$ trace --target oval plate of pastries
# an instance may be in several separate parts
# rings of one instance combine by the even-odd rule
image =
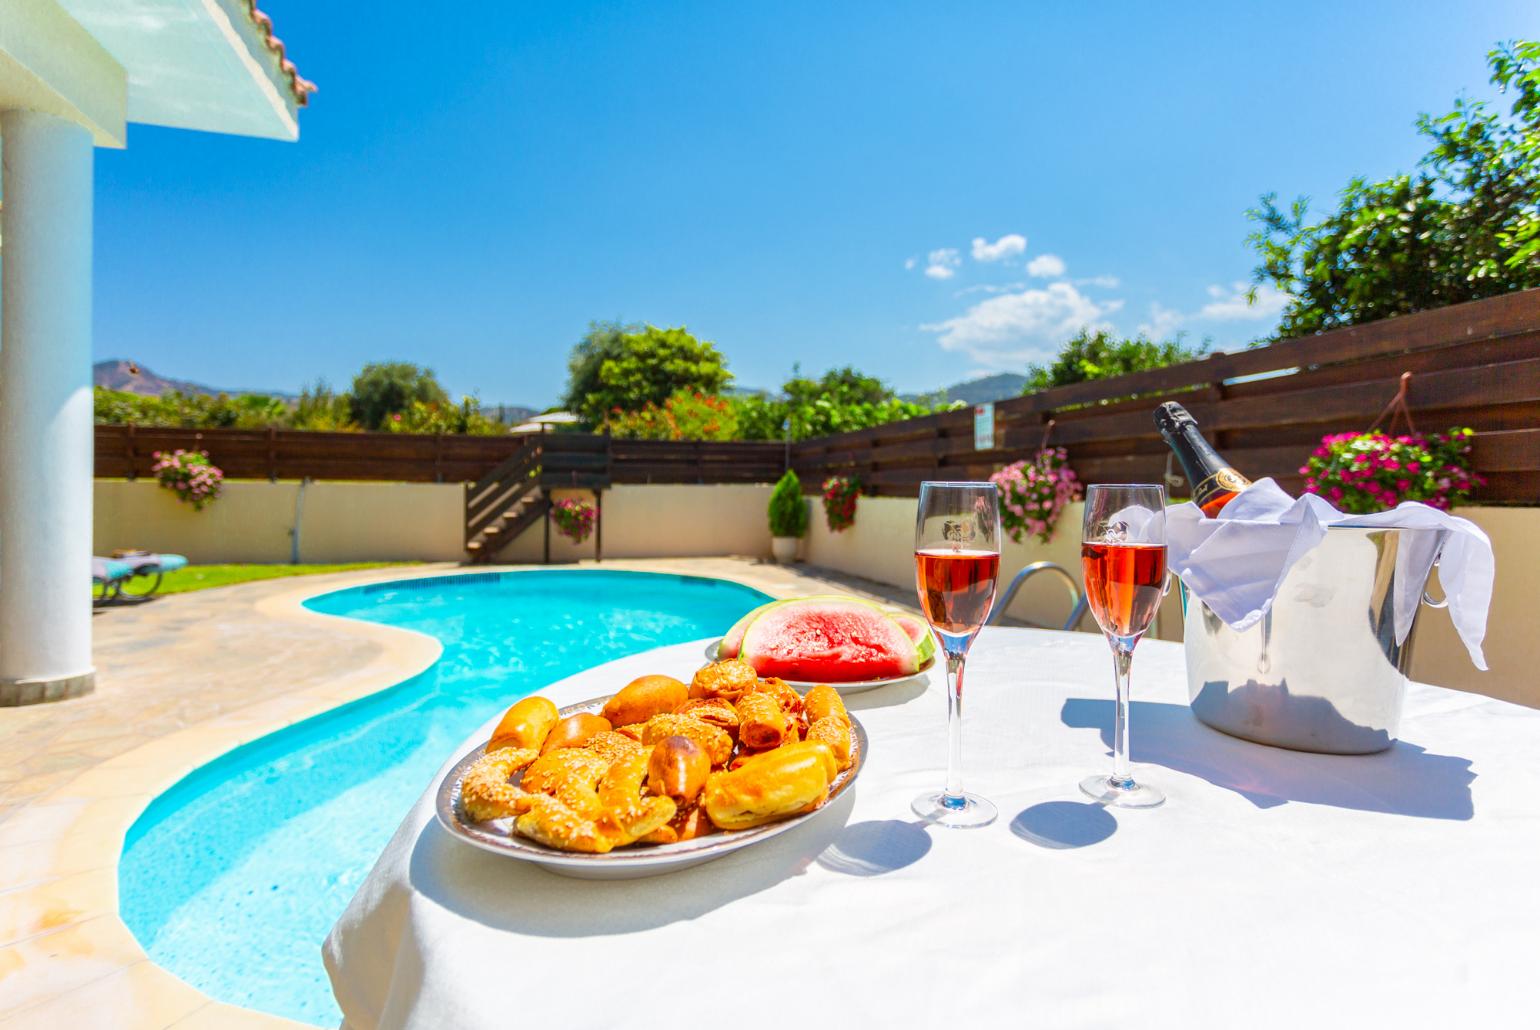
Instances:
[[[488,741],[465,756],[442,779],[435,802],[438,820],[450,834],[477,847],[578,878],[617,879],[657,875],[702,863],[783,833],[813,817],[848,790],[864,765],[868,736],[831,687],[821,685],[800,693],[779,679],[763,679],[743,660],[727,660],[702,667],[689,685],[662,674],[639,677],[616,694],[560,708],[540,695],[522,699],[508,710]]]

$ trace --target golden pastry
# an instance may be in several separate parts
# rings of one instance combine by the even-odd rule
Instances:
[[[603,731],[586,740],[583,748],[601,755],[612,762],[623,756],[643,752],[648,749],[634,737],[617,731]]]
[[[753,688],[759,679],[752,665],[741,659],[730,659],[710,664],[697,671],[690,686],[689,693],[691,697],[722,697],[734,702]]]
[[[517,772],[527,767],[539,757],[533,749],[509,747],[485,754],[468,769],[461,783],[461,801],[469,818],[477,822],[516,815],[526,807],[528,796],[524,790],[510,782],[511,777]]]
[[[641,843],[654,844],[670,844],[692,839],[714,831],[715,827],[711,824],[703,808],[698,803],[678,809],[670,821],[641,839]]]
[[[805,713],[809,726],[823,718],[835,718],[848,726],[850,722],[849,714],[839,693],[832,687],[825,685],[812,687],[803,698]]]
[[[654,715],[673,712],[689,698],[689,688],[682,682],[666,675],[647,675],[634,680],[606,702],[600,714],[616,726],[643,723]]]
[[[723,730],[687,715],[665,714],[655,716],[644,725],[643,744],[656,744],[665,738],[676,734],[687,737],[703,748],[713,767],[722,765],[730,758],[733,748],[732,738]]]
[[[639,743],[641,742],[643,734],[644,724],[640,723],[633,723],[633,724],[618,726],[614,728],[614,732],[627,737]]]
[[[790,728],[788,717],[772,693],[755,692],[742,696],[735,705],[739,720],[739,740],[745,748],[760,750],[779,747]]]
[[[679,805],[691,804],[700,793],[711,770],[711,763],[704,749],[688,737],[675,735],[663,739],[653,747],[649,758],[647,783],[648,789],[654,795],[670,797]]]
[[[597,792],[599,782],[612,763],[606,758],[585,748],[562,748],[541,756],[525,770],[520,785],[527,793],[548,795],[558,799],[582,817],[589,818],[596,816],[600,807]]]
[[[647,770],[647,754],[637,753],[618,760],[606,772],[598,787],[596,809],[590,812],[575,808],[565,797],[537,797],[515,824],[517,832],[548,846],[571,851],[606,853],[616,847],[632,843],[664,826],[676,813],[675,803],[667,797],[643,797],[640,792]]]
[[[847,723],[833,716],[826,716],[817,720],[809,727],[806,740],[825,743],[832,752],[840,771],[849,768],[853,761],[851,729]]]
[[[703,804],[712,823],[721,828],[731,830],[746,829],[815,809],[827,799],[829,788],[837,773],[837,765],[831,749],[825,744],[814,741],[780,747],[750,759],[735,770],[713,773],[707,782],[703,795]]]
[[[581,747],[598,734],[610,731],[612,727],[609,721],[600,716],[585,712],[580,712],[567,717],[556,724],[547,737],[541,749],[543,755],[558,749]]]
[[[507,710],[492,734],[486,749],[489,753],[507,747],[539,750],[559,717],[558,709],[551,701],[543,697],[536,696],[520,700]]]
[[[789,716],[794,717],[804,710],[804,697],[782,679],[772,677],[759,680],[752,692],[769,694],[774,697],[783,710]]]
[[[724,698],[695,698],[687,701],[675,710],[677,714],[688,715],[719,728],[736,737],[739,726],[739,717],[732,703]]]

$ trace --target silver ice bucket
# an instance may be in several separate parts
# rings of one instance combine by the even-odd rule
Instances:
[[[1297,562],[1283,580],[1270,612],[1248,630],[1235,632],[1202,603],[1184,591],[1186,660],[1191,708],[1199,720],[1222,732],[1261,743],[1310,752],[1365,754],[1390,748],[1398,733],[1415,626],[1428,578],[1438,556],[1442,534],[1435,530],[1330,528],[1321,542]]]

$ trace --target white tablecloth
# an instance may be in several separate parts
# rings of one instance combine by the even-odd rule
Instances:
[[[1152,811],[1104,810],[1078,794],[1078,779],[1109,767],[1111,660],[1100,636],[991,628],[979,638],[969,665],[964,783],[999,804],[1000,822],[979,831],[928,829],[909,813],[911,797],[942,782],[945,702],[940,681],[891,687],[850,698],[872,741],[868,762],[854,792],[799,829],[712,863],[663,877],[619,882],[571,880],[460,844],[435,824],[432,785],[412,810],[326,942],[326,962],[348,1026],[443,1027],[952,1027],[1470,1027],[1540,1025],[1540,712],[1426,685],[1411,688],[1400,744],[1375,757],[1307,755],[1238,741],[1197,723],[1187,706],[1180,646],[1148,641],[1134,660],[1132,736],[1136,773],[1165,790],[1168,804]],[[560,705],[611,692],[642,671],[687,676],[700,662],[702,643],[637,655],[574,677],[545,692]]]

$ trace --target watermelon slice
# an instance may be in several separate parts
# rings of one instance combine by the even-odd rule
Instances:
[[[807,599],[770,606],[751,622],[743,636],[740,653],[761,676],[829,683],[893,678],[915,674],[922,664],[916,645],[906,628],[875,605],[853,598]]]
[[[886,613],[904,628],[916,646],[922,666],[935,656],[936,645],[934,636],[929,626],[923,619],[899,610],[890,610]]]
[[[744,635],[751,623],[762,614],[775,607],[809,601],[853,601],[861,603],[860,599],[844,595],[834,595],[830,594],[771,601],[750,611],[731,627],[718,644],[717,659],[722,660],[738,657]]]

